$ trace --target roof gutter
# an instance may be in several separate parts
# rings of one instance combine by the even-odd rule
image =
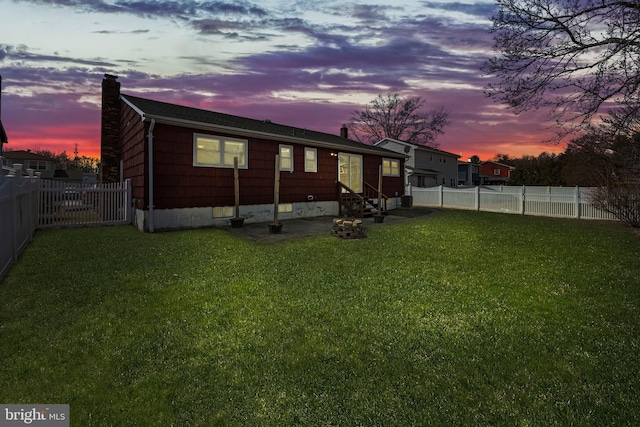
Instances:
[[[148,139],[148,159],[149,163],[148,174],[148,182],[149,188],[148,192],[149,196],[149,203],[148,207],[149,213],[149,221],[148,219],[149,232],[153,233],[154,231],[154,171],[153,167],[154,163],[153,155],[154,149],[153,151],[154,141],[153,132],[155,125],[156,121],[152,118],[151,120],[147,137]]]

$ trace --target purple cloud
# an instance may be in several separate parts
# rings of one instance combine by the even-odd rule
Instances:
[[[145,66],[155,60],[146,52],[143,37],[137,38],[141,53],[122,58],[78,57],[66,45],[63,56],[39,47],[10,44],[0,45],[0,62],[3,78],[3,122],[12,141],[33,141],[64,127],[70,139],[81,140],[97,153],[100,132],[91,137],[91,129],[99,129],[99,109],[100,83],[104,73],[119,75],[123,92],[160,100],[332,133],[337,133],[352,111],[364,107],[354,102],[328,103],[327,98],[343,99],[362,94],[397,92],[402,96],[419,95],[427,101],[427,108],[442,106],[452,111],[452,124],[438,140],[442,149],[456,153],[483,154],[483,150],[507,147],[514,152],[519,145],[528,147],[545,138],[542,116],[535,114],[517,117],[493,104],[481,94],[486,81],[479,68],[489,53],[492,42],[485,19],[495,12],[494,3],[473,3],[424,2],[401,6],[334,3],[319,8],[316,1],[299,0],[286,7],[268,7],[247,1],[159,1],[31,0],[32,5],[65,8],[71,12],[128,15],[149,19],[149,25],[119,28],[115,22],[96,22],[105,28],[90,33],[103,35],[105,40],[124,35],[155,34],[153,20],[166,20],[166,33],[170,35],[173,28],[190,31],[194,38],[211,41],[211,53],[200,54],[187,50],[170,57],[184,65],[184,72],[172,75]],[[253,49],[243,49],[243,54],[221,59],[217,52],[233,55],[233,47],[254,43],[265,48],[259,53],[249,54]],[[432,14],[432,10],[461,13],[469,22],[444,18]],[[281,99],[278,93],[298,93],[302,99]],[[38,117],[38,123],[29,125],[26,118]],[[322,21],[312,18],[319,12],[324,14]],[[205,71],[223,68],[225,73]],[[323,93],[321,101],[311,94]]]

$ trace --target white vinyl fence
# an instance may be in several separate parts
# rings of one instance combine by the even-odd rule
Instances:
[[[38,228],[65,227],[104,225],[113,225],[130,224],[132,215],[131,198],[131,189],[130,180],[116,183],[83,185],[78,183],[74,183],[46,180],[42,180],[40,187],[40,196]]]
[[[15,175],[5,176],[0,172],[0,282],[4,277],[12,264],[16,262],[20,255],[31,241],[36,228],[38,215],[38,199],[39,177],[35,176],[32,169],[28,169],[29,177],[22,177],[22,165],[15,164]],[[3,160],[0,156],[0,165]]]
[[[616,219],[614,215],[595,208],[591,203],[591,199],[594,189],[585,187],[552,187],[530,186],[487,186],[464,188],[452,188],[441,186],[426,188],[412,187],[407,189],[407,194],[413,195],[413,205],[418,206],[448,208],[530,215],[554,217],[612,220]]]

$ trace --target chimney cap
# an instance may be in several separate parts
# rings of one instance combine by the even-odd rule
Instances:
[[[104,74],[105,79],[115,80],[118,79],[118,76],[113,75],[109,74],[104,73],[106,74]]]

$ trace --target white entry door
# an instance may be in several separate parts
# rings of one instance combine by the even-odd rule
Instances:
[[[362,193],[363,189],[363,163],[361,155],[346,153],[339,153],[338,158],[338,177],[339,181],[353,190],[358,193]]]

